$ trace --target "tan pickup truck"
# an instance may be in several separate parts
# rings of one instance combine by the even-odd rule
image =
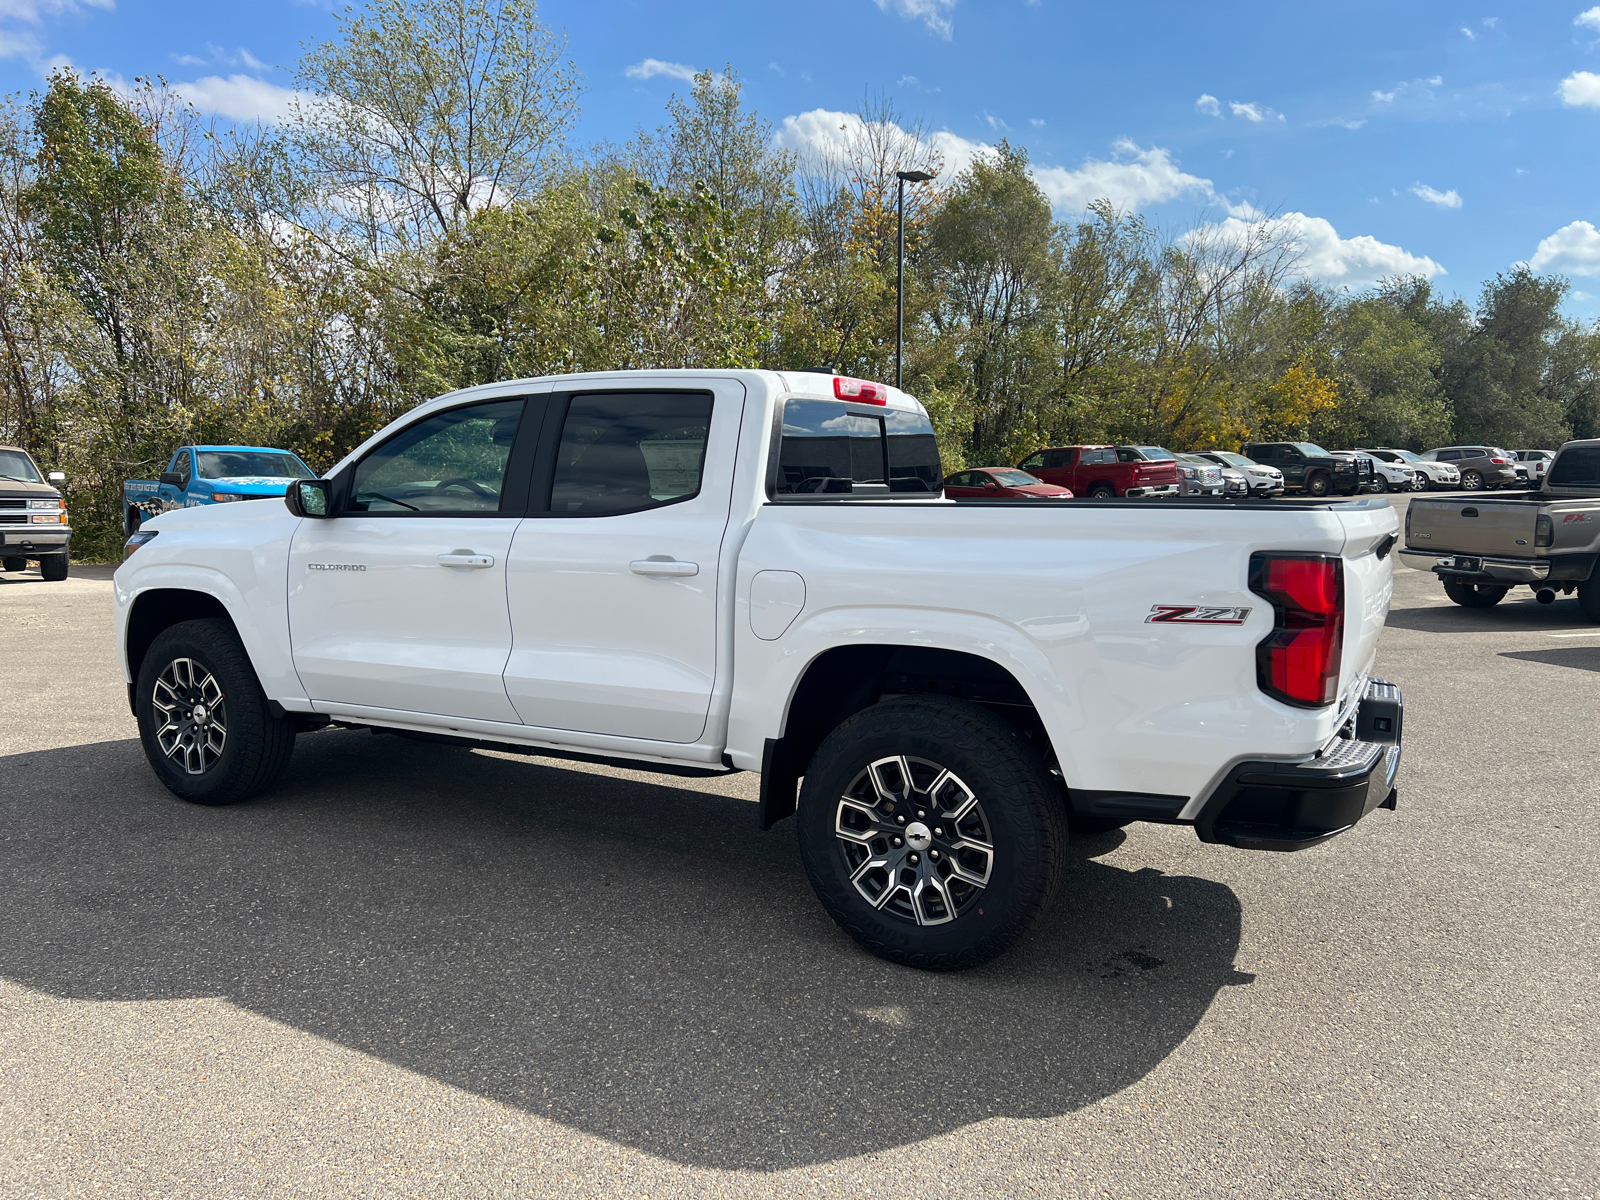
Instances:
[[[1568,442],[1561,447],[1538,490],[1497,494],[1493,498],[1467,495],[1411,500],[1405,522],[1405,546],[1399,557],[1408,566],[1436,573],[1452,601],[1467,607],[1486,608],[1495,605],[1516,585],[1527,584],[1543,604],[1575,592],[1586,617],[1600,624],[1600,575],[1594,570],[1600,554],[1600,439]]]

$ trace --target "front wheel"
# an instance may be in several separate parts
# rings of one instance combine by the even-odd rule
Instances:
[[[1049,904],[1062,878],[1067,835],[1065,801],[1040,756],[1015,727],[975,704],[943,697],[919,696],[886,701],[853,715],[827,737],[807,768],[797,817],[802,861],[819,900],[838,924],[867,950],[891,961],[923,969],[959,969],[979,965],[1004,951],[1026,931]]]
[[[1458,605],[1471,608],[1489,608],[1499,603],[1508,593],[1510,587],[1488,584],[1480,584],[1461,582],[1445,582],[1444,588],[1448,597]]]
[[[1308,495],[1317,498],[1326,497],[1332,489],[1331,481],[1327,475],[1319,472],[1312,475],[1306,480],[1305,490]]]
[[[253,668],[230,622],[214,618],[178,623],[159,634],[141,662],[135,694],[135,707],[144,753],[161,782],[178,797],[201,805],[230,805],[267,789],[281,776],[292,755],[296,728],[292,716],[274,717]]]
[[[63,581],[68,578],[70,566],[68,552],[63,552],[41,556],[39,560],[42,579],[46,581]]]
[[[1375,493],[1380,494],[1386,493],[1390,490],[1386,477],[1379,476],[1374,479],[1370,489]]]

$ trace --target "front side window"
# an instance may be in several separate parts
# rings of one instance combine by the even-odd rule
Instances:
[[[295,455],[284,452],[252,451],[197,451],[198,477],[204,479],[250,478],[291,479],[313,478],[314,476]]]
[[[1059,449],[1045,452],[1043,464],[1045,469],[1066,469],[1070,467],[1073,453],[1071,449]]]
[[[1310,457],[1331,457],[1328,451],[1316,444],[1303,442],[1292,444],[1304,455]]]
[[[507,464],[525,403],[519,399],[459,407],[448,410],[411,425],[378,447],[356,466],[346,512],[394,515],[476,515],[494,513],[500,509]]]
[[[1026,470],[1034,470],[1044,467],[1045,456],[1042,452],[1029,456],[1020,466]]]
[[[38,483],[42,481],[29,455],[19,450],[0,450],[0,478],[24,482]]]
[[[692,499],[701,487],[713,400],[708,392],[583,393],[572,398],[561,434],[549,509],[553,516],[606,516],[642,511]]]

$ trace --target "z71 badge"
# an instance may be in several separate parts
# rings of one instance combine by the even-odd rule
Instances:
[[[1240,625],[1244,623],[1252,610],[1248,607],[1217,607],[1182,605],[1155,605],[1145,623],[1167,623],[1229,625]]]

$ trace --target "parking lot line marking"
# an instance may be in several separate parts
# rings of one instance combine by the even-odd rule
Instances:
[[[1570,638],[1589,637],[1600,636],[1600,630],[1563,633],[1554,633],[1547,635],[1553,638],[1563,639]]]

